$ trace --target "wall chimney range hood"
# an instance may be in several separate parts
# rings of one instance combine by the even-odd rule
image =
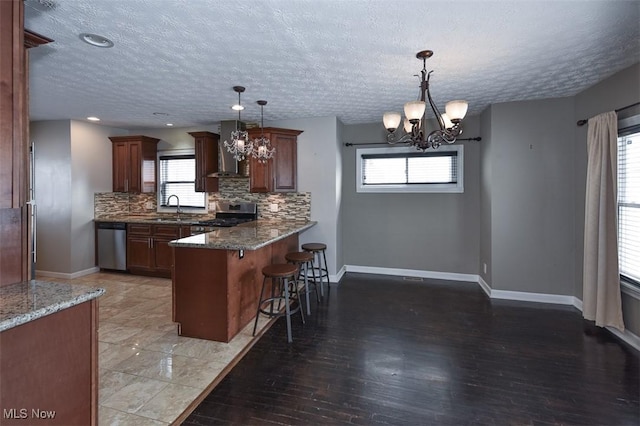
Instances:
[[[219,161],[219,171],[208,175],[210,177],[242,177],[238,172],[238,164],[233,155],[225,149],[223,143],[231,140],[231,132],[236,130],[236,128],[243,130],[246,128],[246,123],[235,120],[220,121],[220,131],[219,129],[220,138],[218,143]]]

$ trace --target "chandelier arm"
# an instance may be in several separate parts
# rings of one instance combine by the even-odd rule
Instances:
[[[427,76],[427,82],[426,80],[427,88],[427,95],[429,103],[437,121],[439,126],[440,130],[444,131],[446,130],[446,126],[442,117],[442,115],[436,105],[432,98],[429,88],[429,82],[430,76],[433,71],[430,71]]]

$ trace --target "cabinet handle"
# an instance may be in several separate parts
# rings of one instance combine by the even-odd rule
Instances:
[[[125,179],[125,192],[128,192],[128,179]]]
[[[150,247],[153,248],[154,246],[154,240],[152,236],[150,239]]]

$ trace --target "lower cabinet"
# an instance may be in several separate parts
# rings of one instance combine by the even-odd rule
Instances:
[[[160,224],[156,225],[144,224],[129,224],[127,235],[127,269],[134,274],[159,276],[164,277],[171,277],[171,272],[173,264],[173,249],[168,244],[169,242],[189,235],[189,227],[187,226]]]

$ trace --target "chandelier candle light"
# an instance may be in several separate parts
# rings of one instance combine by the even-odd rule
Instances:
[[[247,132],[238,128],[238,124],[241,120],[241,112],[244,108],[241,104],[241,98],[240,100],[241,93],[245,91],[245,88],[241,86],[234,86],[233,90],[238,93],[238,103],[230,108],[238,111],[238,121],[236,124],[236,130],[231,132],[231,142],[224,141],[224,145],[231,154],[233,154],[235,160],[240,161],[244,160],[246,156],[250,156],[253,151],[253,144],[250,140]]]
[[[456,100],[448,102],[445,107],[445,114],[441,114],[432,99],[429,87],[429,81],[432,71],[426,72],[426,60],[433,55],[433,51],[425,50],[417,53],[416,58],[423,60],[423,68],[421,72],[420,100],[408,102],[404,105],[405,119],[403,125],[406,134],[398,138],[396,132],[402,119],[401,113],[395,112],[386,112],[383,116],[383,123],[388,132],[387,139],[388,144],[408,143],[423,151],[430,148],[437,148],[443,143],[453,144],[462,132],[461,123],[467,111],[468,103],[463,100]],[[427,99],[432,111],[438,123],[438,128],[426,134],[426,103]]]
[[[263,163],[272,158],[275,152],[275,148],[270,148],[270,140],[264,136],[263,109],[267,102],[266,100],[258,100],[257,103],[261,108],[261,135],[253,141],[253,149],[250,154],[262,163]]]

